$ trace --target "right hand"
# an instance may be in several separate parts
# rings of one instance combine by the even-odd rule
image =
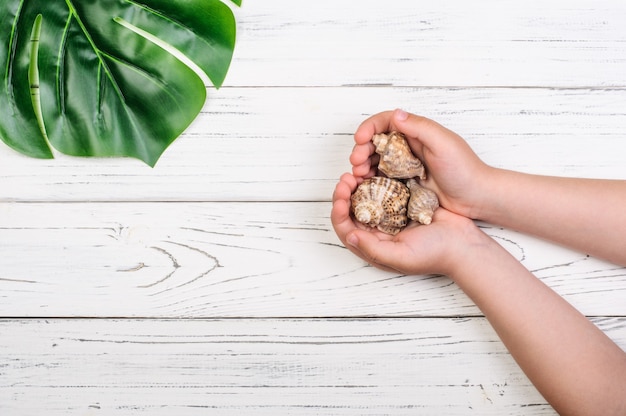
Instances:
[[[440,205],[450,211],[472,219],[480,218],[484,193],[489,191],[489,178],[495,170],[482,162],[465,141],[458,135],[432,120],[399,110],[379,113],[365,120],[358,128],[354,137],[356,144],[350,157],[350,161],[353,167],[353,174],[359,183],[364,179],[377,174],[378,157],[371,139],[374,134],[389,132],[395,130],[404,134],[412,151],[426,166],[427,178],[420,183],[435,192],[439,199]]]

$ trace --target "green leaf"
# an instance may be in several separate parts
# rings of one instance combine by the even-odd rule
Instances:
[[[202,70],[217,88],[222,85],[230,64],[235,43],[235,20],[230,6],[218,0],[4,0],[0,6],[0,69],[4,76],[0,78],[0,138],[12,148],[27,155],[42,158],[53,158],[53,148],[63,153],[78,156],[128,156],[137,158],[153,166],[164,151],[189,125],[199,113],[206,99],[206,89],[201,77],[177,56],[177,49]],[[231,0],[234,4],[241,5],[241,0]]]

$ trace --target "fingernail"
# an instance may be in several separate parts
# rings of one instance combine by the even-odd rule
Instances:
[[[351,234],[347,236],[347,243],[351,245],[356,247],[358,244],[358,239],[356,235],[352,234]]]
[[[396,109],[395,115],[396,119],[400,121],[404,121],[407,120],[408,116],[408,113],[405,111],[401,109]]]

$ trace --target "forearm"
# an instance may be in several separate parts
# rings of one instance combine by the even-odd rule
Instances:
[[[626,414],[626,354],[592,323],[559,296],[530,273],[515,259],[488,236],[476,240],[480,244],[470,244],[461,256],[459,265],[450,276],[483,312],[515,359],[537,388],[558,412],[565,415]]]
[[[626,265],[626,242],[624,235],[626,228],[626,181],[568,178],[533,175],[498,169],[493,169],[488,183],[489,189],[484,193],[480,216],[481,220],[541,237],[572,248],[622,265]]]

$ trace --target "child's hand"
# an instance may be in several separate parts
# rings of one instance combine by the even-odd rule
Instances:
[[[374,134],[389,132],[395,130],[404,133],[414,154],[422,160],[426,167],[428,178],[420,183],[437,193],[441,206],[451,211],[469,218],[480,218],[482,194],[489,191],[489,175],[493,169],[483,163],[460,136],[431,120],[399,110],[376,114],[362,123],[354,134],[356,144],[350,157],[350,161],[353,166],[353,173],[359,183],[364,179],[377,174],[376,168],[378,157],[371,139]]]
[[[406,274],[426,274],[435,273],[451,275],[456,265],[463,264],[462,258],[468,243],[474,243],[486,237],[474,224],[471,220],[440,207],[435,212],[432,223],[428,225],[410,225],[394,236],[364,226],[354,220],[350,214],[350,197],[357,186],[357,180],[353,175],[346,173],[341,178],[334,191],[331,219],[335,231],[342,242],[355,254],[376,267]]]
[[[548,177],[492,168],[482,162],[462,138],[431,120],[397,110],[376,115],[361,124],[355,135],[356,145],[350,157],[354,175],[344,174],[334,190],[331,220],[339,239],[354,253],[374,266],[406,274],[446,274],[461,288],[485,315],[524,372],[559,414],[623,414],[626,407],[625,383],[626,377],[626,353],[584,316],[532,274],[504,248],[480,230],[470,218],[478,219],[532,234],[626,266],[623,235],[626,228],[626,181]],[[350,196],[364,179],[377,174],[378,157],[371,141],[373,134],[394,131],[404,133],[413,152],[426,166],[428,178],[420,182],[437,193],[441,206],[435,212],[430,225],[410,225],[394,236],[362,226],[350,216]]]

